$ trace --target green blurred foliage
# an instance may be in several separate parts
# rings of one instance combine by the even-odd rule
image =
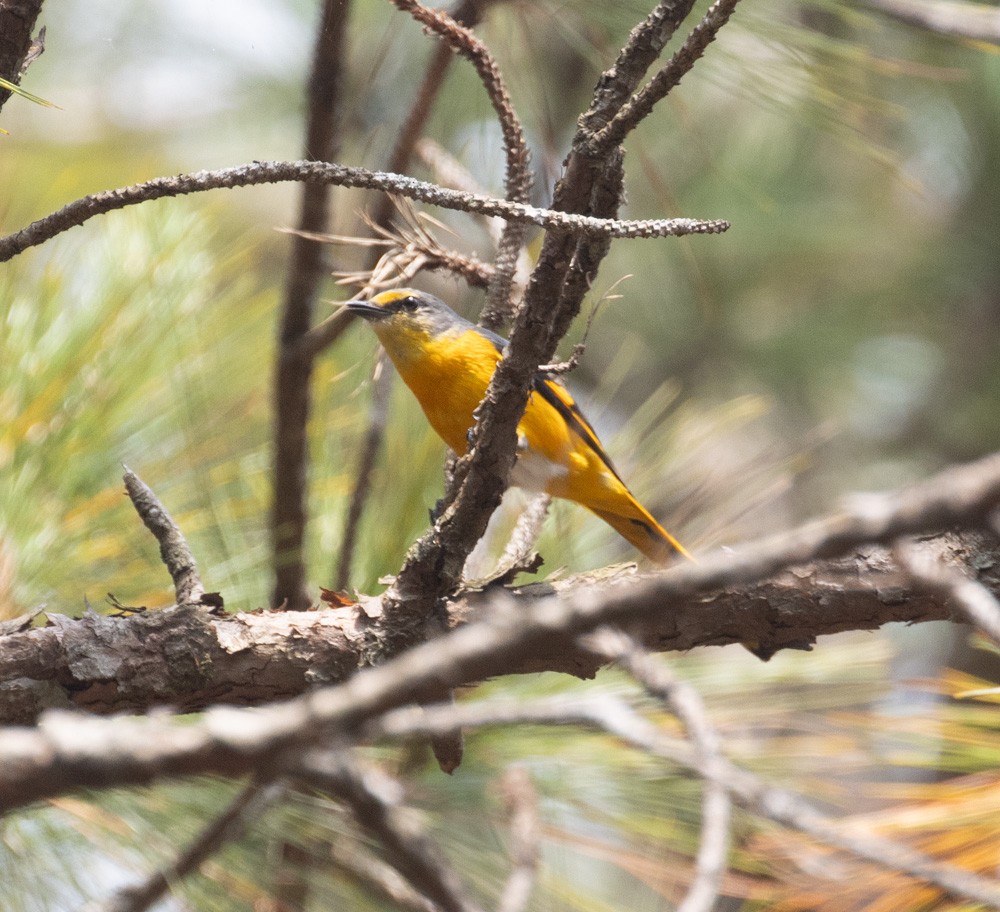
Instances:
[[[1000,446],[1000,240],[994,226],[1000,205],[1000,61],[992,50],[925,35],[839,1],[756,0],[740,8],[716,46],[627,144],[628,217],[727,217],[734,225],[725,236],[615,243],[589,301],[601,305],[572,387],[633,488],[685,543],[706,547],[759,535],[817,511],[845,490],[895,486],[948,462]],[[167,605],[171,590],[153,544],[123,497],[119,463],[127,463],[152,486],[186,531],[207,582],[236,610],[261,606],[268,595],[270,376],[289,240],[272,229],[295,221],[296,188],[280,185],[157,202],[96,219],[2,267],[0,282],[0,617],[43,603],[72,614],[111,591],[126,604]],[[23,83],[58,109],[12,98],[0,118],[0,231],[9,232],[81,195],[169,173],[301,155],[303,91],[317,6],[304,0],[124,5],[103,0],[46,6],[47,47]],[[539,786],[546,829],[540,909],[660,908],[676,899],[683,858],[662,878],[664,851],[689,856],[697,835],[698,795],[694,784],[595,735],[531,730],[474,734],[460,775],[443,779],[417,750],[410,760],[415,801],[487,902],[503,882],[504,819],[491,783],[505,763],[526,762]],[[732,649],[677,661],[702,691],[734,757],[847,811],[858,807],[857,781],[924,771],[970,772],[996,766],[995,724],[989,711],[950,715],[901,686],[891,640],[844,636],[807,656],[779,656],[766,667]],[[24,910],[73,906],[77,897],[163,862],[227,796],[217,782],[31,811],[0,830],[0,880]],[[498,4],[479,31],[498,57],[533,147],[537,201],[544,204],[592,85],[649,3],[547,2]],[[332,581],[359,447],[366,426],[374,340],[353,329],[318,361],[311,433],[309,567],[316,586]],[[433,43],[386,3],[362,0],[351,8],[341,162],[383,166]],[[394,388],[390,428],[363,523],[351,585],[368,592],[397,567],[440,494],[444,451],[405,389]],[[289,834],[314,848],[352,831],[326,803],[301,797],[274,812],[190,887],[196,908],[248,908],[278,869],[267,847]],[[428,132],[493,193],[502,190],[503,158],[489,101],[463,61],[456,61]],[[605,526],[573,505],[556,504],[539,545],[550,571],[633,557]],[[308,872],[315,906],[379,907],[319,864]],[[432,213],[458,233],[440,239],[490,258],[488,234],[464,215]],[[536,695],[581,684],[548,676],[487,684],[477,692]],[[355,233],[365,199],[356,191],[335,192],[335,232]],[[473,316],[481,298],[431,275],[418,280]],[[941,632],[914,641],[931,664],[906,674],[932,674]],[[331,269],[357,268],[357,257],[331,246]],[[735,859],[751,881],[761,870],[750,853]],[[604,673],[594,687],[623,690],[625,683]],[[565,352],[584,335],[585,312],[565,343]],[[346,295],[331,282],[322,292],[328,302]]]

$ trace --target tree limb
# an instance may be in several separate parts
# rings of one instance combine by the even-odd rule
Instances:
[[[282,605],[296,611],[310,607],[303,550],[307,517],[307,428],[311,407],[311,382],[313,358],[299,355],[299,342],[312,329],[314,307],[324,271],[321,245],[308,237],[309,233],[326,230],[330,187],[326,183],[305,182],[301,188],[297,234],[293,236],[274,369],[273,487],[270,525],[274,582],[272,605]],[[344,54],[343,50],[349,0],[325,0],[316,36],[308,92],[309,102],[304,154],[309,161],[328,161],[334,158],[339,145],[337,129]]]
[[[454,191],[401,175],[322,162],[300,161],[258,162],[228,168],[156,178],[146,182],[81,198],[9,235],[0,237],[0,262],[6,262],[15,256],[99,215],[151,200],[206,191],[281,182],[308,182],[332,184],[346,187],[381,190],[446,208],[534,224],[550,230],[626,238],[649,238],[704,233],[719,233],[728,229],[729,223],[723,220],[701,220],[685,218],[629,221],[590,217],[518,204],[485,196]]]
[[[775,646],[812,642],[818,634],[854,628],[871,629],[891,620],[919,621],[949,617],[950,607],[925,594],[911,598],[906,590],[869,588],[868,598],[835,603],[816,578],[820,558],[944,526],[983,524],[1000,505],[1000,454],[944,472],[897,494],[857,499],[853,508],[766,540],[649,577],[600,587],[594,584],[524,600],[501,593],[484,593],[476,621],[352,676],[363,644],[362,628],[377,604],[359,611],[243,615],[222,621],[196,609],[178,608],[127,618],[59,619],[55,626],[0,638],[0,682],[25,722],[37,717],[40,707],[60,701],[115,711],[169,703],[185,711],[228,699],[232,702],[275,695],[275,671],[257,648],[253,628],[258,622],[277,649],[295,655],[290,671],[299,687],[347,678],[346,682],[252,711],[215,707],[190,724],[155,715],[141,720],[85,718],[63,713],[44,717],[36,730],[6,728],[0,738],[0,810],[84,786],[149,782],[162,776],[214,771],[232,775],[257,770],[284,750],[339,732],[346,734],[384,710],[407,703],[433,686],[452,686],[518,670],[538,670],[557,657],[561,668],[571,667],[577,637],[604,624],[620,624],[658,650],[758,638]],[[814,597],[804,604],[755,598],[749,584],[768,579],[767,586],[810,587]],[[67,668],[91,681],[86,691],[64,683]],[[327,629],[328,639],[304,635],[312,618]],[[965,545],[938,538],[934,546],[959,552]],[[576,673],[594,673],[594,659],[576,665]],[[1000,561],[979,555],[979,563],[994,572]],[[308,657],[317,647],[325,650],[324,661],[312,663]],[[244,688],[227,690],[238,671]],[[995,575],[988,582],[994,592],[1000,590]],[[877,560],[892,563],[884,551]]]

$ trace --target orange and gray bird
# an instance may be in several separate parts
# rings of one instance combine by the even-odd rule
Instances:
[[[345,309],[368,321],[407,386],[416,397],[432,427],[454,452],[465,454],[476,408],[482,402],[494,371],[508,343],[505,339],[464,319],[436,297],[413,289],[406,288],[384,291],[368,301],[348,301]],[[654,519],[629,490],[609,458],[595,432],[563,384],[541,372],[534,379],[527,405],[518,427],[518,457],[509,482],[523,488],[574,501],[595,513],[651,560],[661,564],[678,554],[691,558],[683,546]]]

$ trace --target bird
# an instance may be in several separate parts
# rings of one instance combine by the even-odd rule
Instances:
[[[417,399],[432,428],[454,452],[466,453],[476,409],[484,398],[491,377],[509,342],[500,335],[466,320],[436,296],[410,288],[398,288],[377,293],[369,300],[350,300],[343,308],[369,323],[401,377]],[[690,554],[636,499],[618,473],[594,430],[566,388],[551,375],[540,371],[534,378],[525,411],[519,423],[517,459],[509,481],[512,485],[572,501],[595,513],[655,564],[666,564],[678,555],[693,560]]]

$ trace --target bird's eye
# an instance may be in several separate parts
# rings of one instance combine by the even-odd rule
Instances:
[[[402,299],[399,303],[400,308],[408,312],[413,312],[419,307],[417,299],[411,296]]]

